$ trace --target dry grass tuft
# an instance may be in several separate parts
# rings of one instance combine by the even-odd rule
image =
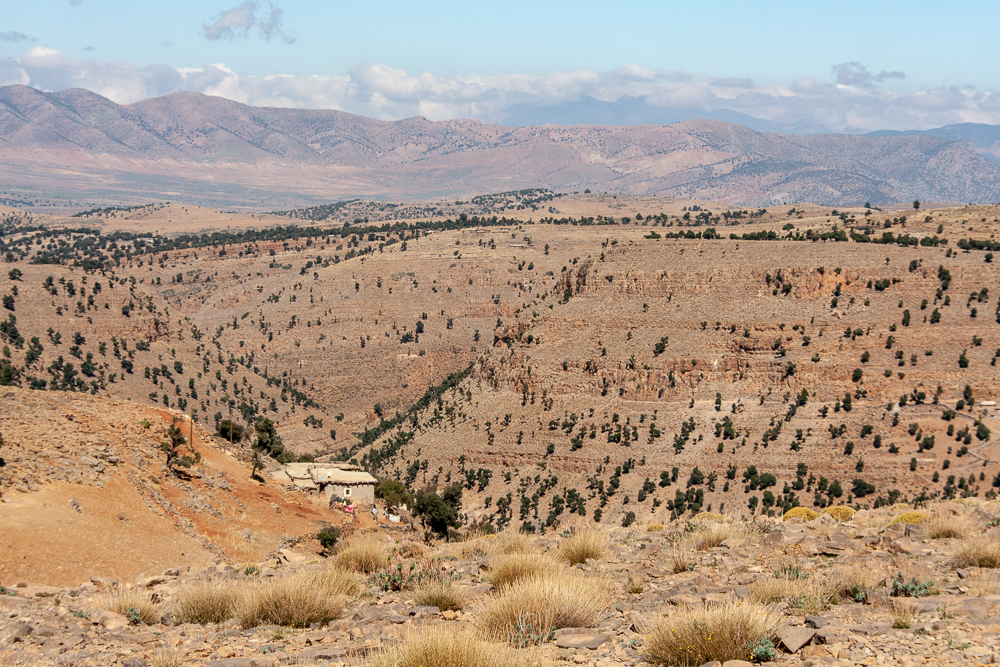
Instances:
[[[907,511],[893,518],[888,525],[896,525],[901,523],[909,525],[919,525],[929,520],[930,519],[929,515],[923,512],[915,511]]]
[[[652,523],[647,526],[647,531],[652,532],[661,532],[665,530],[665,526],[661,523]]]
[[[140,622],[147,625],[158,623],[160,616],[159,611],[151,596],[148,592],[132,588],[121,587],[110,590],[104,597],[103,609],[128,617],[131,623]]]
[[[925,527],[931,539],[944,539],[948,538],[961,539],[966,539],[977,532],[976,526],[973,520],[966,514],[955,514],[945,511],[940,511],[934,513],[926,523]]]
[[[848,521],[853,517],[856,512],[852,507],[840,505],[842,506],[833,506],[824,509],[823,514],[828,514],[839,521],[843,522]]]
[[[858,601],[858,596],[869,590],[873,590],[886,580],[888,574],[882,565],[874,561],[869,561],[852,566],[845,571],[840,572],[830,579],[831,585],[837,596],[847,600]]]
[[[975,597],[982,597],[990,595],[994,595],[1000,592],[1000,581],[995,574],[989,573],[982,573],[963,582],[962,586],[967,590],[969,595]]]
[[[995,569],[1000,567],[1000,541],[983,536],[962,541],[955,550],[955,564],[959,567],[975,567]]]
[[[491,563],[486,579],[496,588],[504,588],[529,577],[557,575],[564,570],[563,565],[548,555],[529,553],[516,553],[498,557]]]
[[[490,543],[490,553],[497,555],[522,554],[531,553],[533,549],[531,540],[525,535],[521,533],[503,533]]]
[[[911,603],[898,599],[889,602],[889,609],[891,617],[893,621],[892,627],[896,629],[908,629],[915,623],[919,612],[917,608]]]
[[[803,507],[794,507],[784,514],[783,520],[796,519],[800,519],[804,521],[811,521],[817,518],[819,514],[809,508]]]
[[[476,627],[481,636],[488,640],[509,642],[520,645],[545,641],[553,630],[568,627],[592,627],[598,623],[610,602],[608,587],[603,580],[583,577],[567,572],[552,576],[523,579],[506,588],[490,594],[478,605],[475,615]]]
[[[645,641],[645,657],[650,663],[680,667],[694,667],[716,660],[722,662],[730,660],[750,660],[752,648],[763,640],[776,640],[776,634],[781,621],[780,616],[768,614],[762,606],[754,603],[732,601],[714,605],[679,607],[670,612],[648,635]]]
[[[465,633],[443,632],[433,632],[425,630],[412,632],[404,637],[402,641],[380,653],[373,655],[368,662],[368,667],[513,667],[520,663],[509,647],[482,641]]]
[[[177,605],[177,613],[179,618],[185,622],[204,625],[210,623],[222,623],[233,617],[237,603],[242,593],[241,586],[235,582],[227,581],[215,581],[213,582],[199,582],[185,589],[180,593]]]
[[[152,656],[149,663],[150,667],[182,667],[185,662],[181,653],[170,651],[159,651]]]
[[[637,595],[642,593],[644,589],[644,579],[639,575],[630,575],[625,586],[627,592],[634,595]]]
[[[466,603],[466,595],[451,579],[433,578],[424,583],[414,592],[414,600],[417,605],[437,607],[439,611],[456,611],[462,609]]]
[[[607,536],[598,529],[582,529],[562,541],[559,546],[559,557],[572,565],[583,563],[590,559],[599,559],[603,554],[607,544]]]
[[[246,589],[236,605],[235,616],[244,629],[263,624],[271,624],[294,627],[307,627],[313,623],[325,623],[338,617],[351,599],[349,595],[357,590],[358,583],[350,574],[336,568],[323,571],[300,571],[288,576],[267,582],[261,582]]]
[[[364,574],[369,574],[379,571],[388,564],[390,555],[390,548],[385,544],[372,539],[363,538],[348,543],[339,551],[334,562],[341,568]]]
[[[711,523],[707,525],[703,529],[690,534],[689,540],[697,543],[704,542],[708,548],[712,548],[720,546],[724,541],[730,538],[747,538],[751,536],[750,530],[744,522],[727,522],[725,523]]]

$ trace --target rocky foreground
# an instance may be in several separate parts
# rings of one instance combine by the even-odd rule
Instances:
[[[704,664],[691,655],[671,654],[657,633],[682,632],[683,614],[723,608],[759,612],[765,635],[751,639],[739,657],[780,665],[979,665],[1000,661],[1000,638],[998,566],[1000,504],[968,500],[916,511],[902,507],[852,513],[847,507],[819,516],[752,523],[705,514],[688,523],[530,538],[518,535],[474,537],[462,542],[431,545],[378,533],[351,536],[329,559],[285,549],[265,563],[208,567],[204,570],[174,569],[128,582],[96,577],[73,588],[56,588],[25,582],[4,582],[0,589],[0,665],[203,665],[223,667],[282,664],[333,665],[391,661],[402,665],[414,662],[398,652],[420,637],[454,641],[502,640],[487,659],[465,656],[460,664],[543,664],[567,661],[576,664]],[[329,604],[311,618],[303,601],[282,627],[260,609],[250,613],[243,594],[301,581],[330,592]],[[526,597],[507,626],[504,605],[528,582],[542,590],[551,581],[550,593]],[[537,605],[557,599],[571,603],[542,628],[531,629],[530,617],[549,613]],[[733,615],[711,637],[694,638],[710,648],[726,642],[725,634],[744,621]],[[578,598],[563,596],[574,585]],[[592,620],[577,628],[577,619]]]

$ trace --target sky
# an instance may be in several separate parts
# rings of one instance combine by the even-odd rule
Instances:
[[[804,119],[836,131],[927,129],[957,122],[1000,123],[1000,41],[994,35],[1000,20],[1000,2],[879,1],[722,2],[510,0],[501,3],[302,0],[0,0],[0,85],[23,84],[51,92],[80,86],[123,104],[187,89],[260,106],[339,109],[387,120],[421,115],[432,119],[471,118],[500,123],[515,107],[575,104],[591,98],[607,102],[638,96],[646,106],[738,111],[761,119],[791,122]]]

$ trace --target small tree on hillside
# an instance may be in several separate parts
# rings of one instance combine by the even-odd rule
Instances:
[[[201,458],[200,454],[195,452],[194,455],[181,453],[181,447],[186,444],[186,439],[178,425],[179,420],[175,419],[173,424],[169,427],[167,432],[168,440],[161,443],[159,447],[166,455],[166,467],[174,474],[180,476],[184,474],[180,468],[189,468],[193,465],[199,463]]]

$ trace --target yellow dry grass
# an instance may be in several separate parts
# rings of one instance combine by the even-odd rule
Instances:
[[[975,567],[995,569],[1000,567],[1000,540],[982,536],[965,540],[959,543],[955,550],[954,560],[957,567]]]
[[[584,577],[567,571],[553,575],[532,577],[520,580],[505,588],[494,592],[480,602],[475,611],[475,626],[481,637],[488,640],[509,642],[519,645],[538,642],[546,638],[554,630],[567,627],[592,627],[598,623],[610,603],[609,588],[604,580]]]
[[[440,612],[449,610],[456,611],[462,609],[466,603],[466,594],[451,579],[433,578],[423,583],[414,593],[414,600],[417,605],[437,607]]]
[[[338,617],[350,600],[350,596],[357,591],[358,583],[351,574],[337,568],[330,568],[323,571],[305,570],[271,581],[257,583],[247,588],[236,604],[235,616],[242,627],[248,628],[263,624],[271,624],[294,627],[307,627],[313,623],[325,623]]]
[[[367,667],[512,667],[524,663],[508,646],[483,641],[466,632],[451,632],[421,630],[408,633],[401,641],[389,648],[370,657],[366,662]]]
[[[1000,581],[994,573],[982,573],[963,582],[962,586],[967,590],[969,595],[975,597],[980,597],[997,594],[1000,590]]]
[[[598,560],[603,554],[607,544],[607,536],[599,530],[590,528],[579,530],[559,544],[559,557],[572,565],[583,563],[590,559]]]
[[[966,514],[957,514],[945,510],[934,512],[924,525],[928,535],[933,539],[944,539],[948,538],[963,539],[970,537],[977,532],[975,522]]]
[[[730,660],[751,660],[750,648],[763,639],[775,640],[781,620],[779,616],[768,614],[763,606],[750,602],[729,601],[720,604],[678,607],[666,615],[661,622],[649,631],[644,643],[645,659],[653,664],[668,665],[676,667],[696,667],[715,660],[722,662]]]
[[[182,667],[184,660],[181,653],[171,651],[161,650],[153,655],[149,663],[150,667]]]
[[[160,616],[158,606],[154,603],[149,592],[129,587],[116,587],[105,594],[102,606],[107,610],[127,617],[132,622],[139,621],[147,625],[158,623]]]
[[[503,588],[530,577],[555,575],[564,570],[564,565],[547,555],[532,553],[515,553],[497,557],[491,564],[486,579],[496,588]]]
[[[647,531],[652,532],[661,532],[665,530],[665,526],[661,523],[652,523],[647,526]]]
[[[379,571],[387,565],[390,557],[390,548],[384,543],[372,539],[362,538],[348,543],[340,549],[335,559],[335,563],[341,567],[358,573],[369,574]]]
[[[185,622],[204,625],[210,623],[222,623],[233,617],[236,605],[242,593],[242,586],[234,581],[212,581],[210,582],[198,582],[182,590],[178,596],[177,607],[177,616]]]
[[[495,538],[489,545],[489,550],[491,554],[498,555],[521,554],[529,553],[533,551],[531,539],[521,533],[503,533]]]

